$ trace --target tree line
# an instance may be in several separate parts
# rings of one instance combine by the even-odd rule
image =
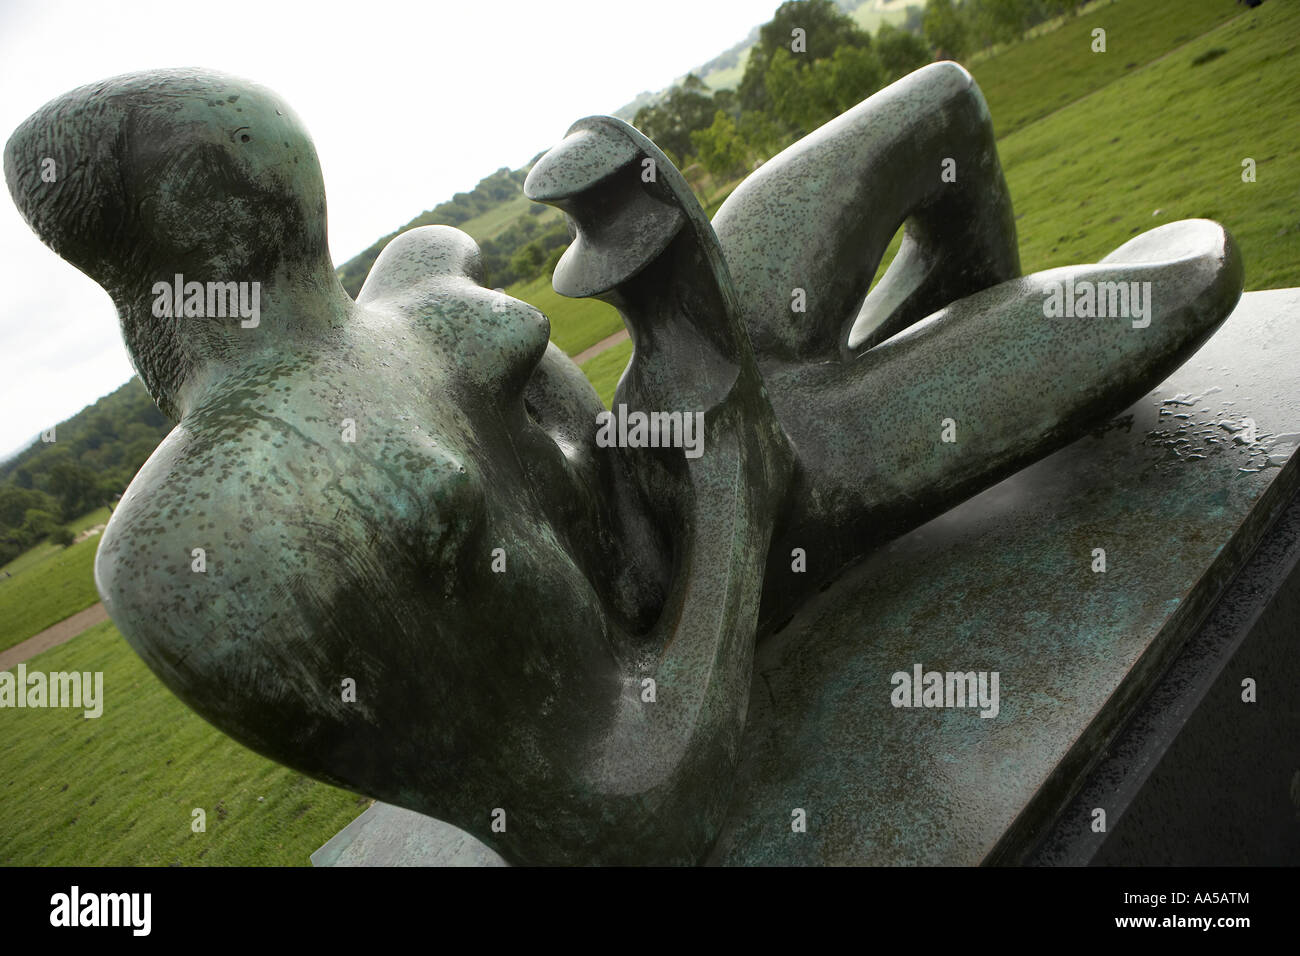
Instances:
[[[48,432],[27,448],[0,464],[0,564],[6,563],[46,538],[65,545],[72,542],[72,534],[64,525],[90,511],[114,502],[172,427],[158,409],[137,377],[130,381]]]
[[[691,73],[656,103],[639,109],[633,123],[655,141],[681,169],[697,164],[718,180],[729,181],[902,76],[936,59],[962,58],[977,50],[1016,40],[1035,25],[1083,6],[1087,0],[927,0],[924,9],[910,6],[902,26],[883,24],[873,36],[862,29],[832,0],[788,0],[760,30],[737,90],[710,90],[701,78]]]

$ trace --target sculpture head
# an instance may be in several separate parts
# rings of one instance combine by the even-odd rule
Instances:
[[[5,178],[21,214],[45,243],[108,290],[117,305],[127,343],[144,381],[163,409],[176,418],[176,390],[205,354],[225,350],[237,318],[210,318],[183,333],[173,320],[158,321],[152,312],[155,285],[183,275],[187,281],[258,283],[266,296],[283,295],[287,281],[312,284],[341,296],[328,251],[324,186],[314,146],[298,118],[275,94],[250,82],[211,71],[179,69],[123,75],[76,89],[44,105],[15,131],[5,146]]]
[[[5,146],[5,175],[12,197],[28,223],[51,248],[109,288],[155,265],[167,268],[204,265],[227,272],[258,271],[269,277],[280,260],[327,257],[324,185],[312,140],[288,105],[264,87],[216,72],[180,69],[128,74],[78,88],[46,104],[18,127]]]

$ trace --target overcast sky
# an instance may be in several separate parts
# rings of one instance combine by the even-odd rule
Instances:
[[[152,1],[138,0],[0,0],[0,141],[43,103],[82,84],[137,70],[195,65],[239,75],[269,86],[290,103],[312,133],[324,172],[329,207],[330,245],[336,264],[503,165],[515,169],[559,140],[570,123],[585,115],[615,111],[644,90],[657,90],[741,40],[752,27],[769,19],[780,0],[458,0],[282,3],[277,0]],[[0,301],[0,459],[31,441],[41,429],[64,420],[132,376],[110,298],[100,287],[46,248],[23,222],[5,191],[0,197],[0,266],[5,280]]]

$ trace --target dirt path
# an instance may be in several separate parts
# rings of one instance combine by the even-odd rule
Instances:
[[[7,670],[46,650],[67,642],[87,629],[108,619],[107,613],[102,603],[98,603],[73,615],[8,649],[0,652],[0,671]]]
[[[612,347],[616,346],[629,338],[629,332],[624,329],[599,341],[571,358],[576,364],[580,365]]]

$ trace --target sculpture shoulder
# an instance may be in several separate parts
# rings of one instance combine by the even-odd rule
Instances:
[[[406,298],[424,288],[455,284],[481,287],[485,277],[479,247],[468,234],[449,226],[423,226],[401,233],[387,244],[376,260],[357,299],[359,305],[372,306],[385,300]]]

